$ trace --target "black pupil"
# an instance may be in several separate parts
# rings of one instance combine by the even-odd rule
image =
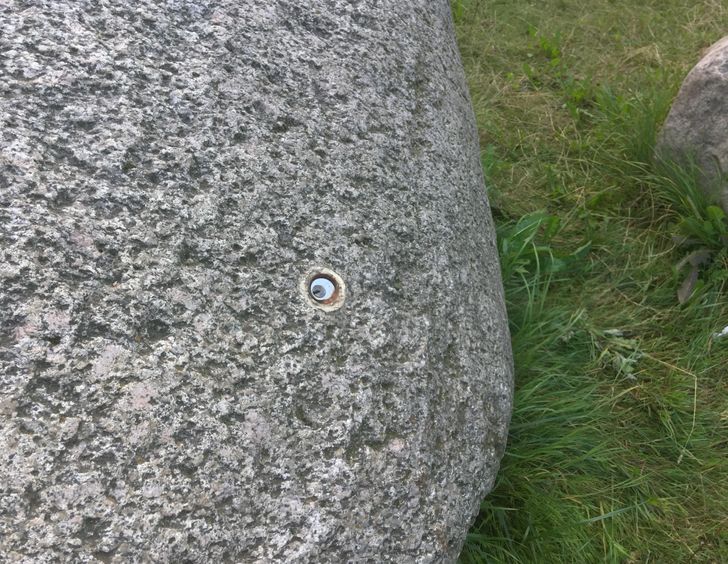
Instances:
[[[312,289],[312,293],[314,297],[320,299],[324,297],[326,292],[326,289],[321,285],[314,285]]]

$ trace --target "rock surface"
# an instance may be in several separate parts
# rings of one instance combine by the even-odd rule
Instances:
[[[710,198],[719,201],[728,214],[728,36],[712,46],[685,79],[669,113],[658,141],[657,153],[658,157],[685,162],[693,161],[701,172],[703,188]]]
[[[3,562],[446,562],[455,560],[479,501],[492,485],[505,444],[513,390],[509,340],[491,219],[481,177],[477,136],[446,0],[407,2],[342,0],[96,1],[11,0],[0,5],[0,549]],[[342,276],[348,293],[340,309],[321,310],[301,289],[301,279],[319,265]]]

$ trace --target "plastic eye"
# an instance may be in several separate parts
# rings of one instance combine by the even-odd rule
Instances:
[[[299,291],[305,296],[307,304],[317,309],[328,312],[336,311],[342,307],[346,299],[347,292],[346,285],[340,275],[325,267],[315,267],[299,279]]]
[[[312,280],[310,284],[309,291],[312,298],[318,302],[324,302],[332,298],[336,290],[336,286],[330,279],[322,277],[317,277]]]

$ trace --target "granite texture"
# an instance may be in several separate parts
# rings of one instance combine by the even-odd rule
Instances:
[[[482,496],[491,488],[504,449],[513,393],[510,347],[492,224],[481,174],[477,134],[446,0],[409,2],[352,0],[78,1],[11,0],[0,3],[0,553],[2,562],[454,562]],[[312,306],[300,281],[318,266],[333,269],[346,283],[345,303],[331,312]]]
[[[721,204],[728,214],[728,36],[710,47],[703,57],[687,76],[673,104],[660,134],[656,152],[658,157],[685,163],[693,162],[699,167],[701,187],[711,199]]]

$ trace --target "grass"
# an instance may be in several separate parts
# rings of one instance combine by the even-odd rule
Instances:
[[[509,444],[495,488],[485,500],[461,555],[462,563],[680,563],[728,563],[728,339],[713,336],[728,324],[728,219],[697,190],[692,168],[653,162],[656,135],[683,77],[705,49],[728,30],[728,5],[718,0],[454,0],[451,6],[479,127],[483,164],[496,223],[514,347],[517,383]]]

